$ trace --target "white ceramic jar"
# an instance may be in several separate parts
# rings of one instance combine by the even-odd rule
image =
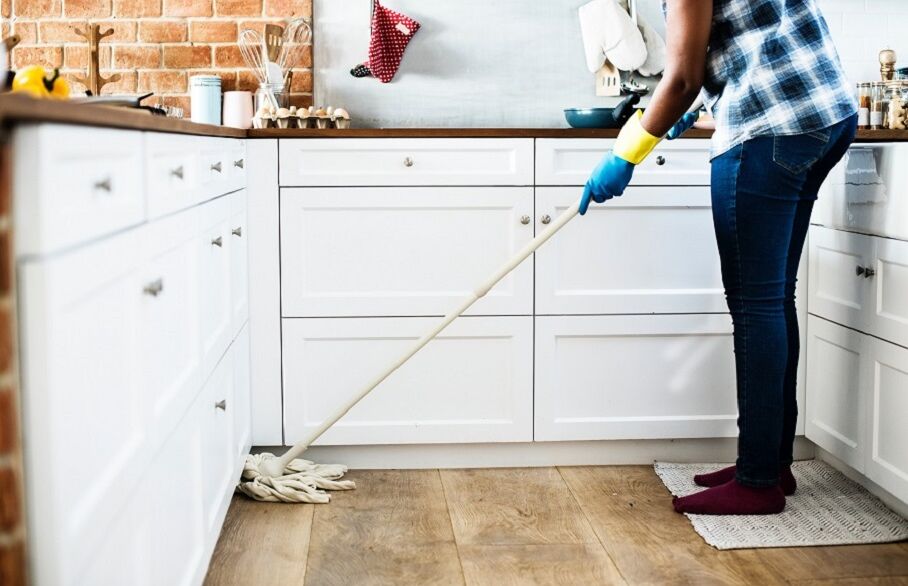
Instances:
[[[221,80],[219,76],[213,75],[198,75],[190,77],[191,121],[199,123],[217,125],[221,125]]]

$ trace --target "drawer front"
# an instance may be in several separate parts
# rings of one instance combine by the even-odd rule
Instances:
[[[200,188],[201,180],[198,158],[198,137],[157,133],[146,133],[146,141],[145,178],[147,189],[148,218],[153,219],[195,205],[204,198]]]
[[[532,441],[532,317],[470,317],[456,321],[384,382],[317,441],[316,445],[355,444],[468,443],[472,442]],[[285,319],[283,325],[284,429],[289,444],[302,438],[356,393],[438,321],[426,318],[371,318],[367,319]]]
[[[865,337],[870,349],[868,353],[869,361],[866,376],[871,403],[869,423],[869,436],[866,472],[869,478],[904,502],[908,502],[908,428],[905,421],[908,416],[908,349],[873,338]]]
[[[615,199],[602,206],[593,205],[585,216],[576,219],[536,253],[536,314],[676,313],[727,312],[712,221],[709,189],[705,187],[677,187],[631,187],[624,197]],[[581,196],[581,187],[537,188],[536,219],[558,216]]]
[[[832,170],[824,183],[812,217],[813,222],[831,227],[900,239],[908,240],[908,167],[904,163],[908,158],[908,144],[903,143],[855,144],[839,164]]]
[[[199,137],[198,144],[199,154],[197,167],[200,180],[202,199],[206,200],[220,196],[236,189],[233,169],[233,162],[235,155],[235,147],[230,139],[206,137]]]
[[[232,333],[236,334],[247,320],[249,313],[248,271],[248,236],[246,206],[246,193],[244,189],[231,196],[232,202],[232,214],[229,226],[230,234],[228,244],[230,259],[232,327]]]
[[[60,250],[85,241],[92,240],[140,223],[145,220],[145,204],[143,192],[142,137],[141,132],[51,125],[41,125],[16,131],[14,184],[16,194],[18,254],[39,254]]]
[[[201,324],[201,356],[203,381],[207,378],[227,348],[232,337],[233,314],[231,304],[231,263],[229,246],[231,237],[230,224],[231,201],[229,196],[210,202],[203,208],[201,233],[196,242],[199,255],[200,296],[199,301]]]
[[[662,141],[652,154],[636,168],[631,185],[637,186],[658,185],[710,185],[709,139],[680,139],[673,141]],[[614,144],[614,139],[536,139],[536,185],[585,185],[591,172]]]
[[[806,436],[813,441],[859,471],[864,471],[865,445],[865,420],[866,396],[863,375],[866,337],[855,331],[814,316],[809,316],[807,324],[808,339],[807,359]]]
[[[288,139],[280,141],[280,186],[370,186],[393,185],[533,185],[533,139]]]
[[[808,312],[852,328],[866,331],[869,312],[868,305],[872,305],[872,279],[866,278],[866,267],[872,266],[873,241],[871,237],[814,226],[810,229],[809,244]]]
[[[870,265],[876,273],[870,278],[873,282],[873,289],[870,298],[869,333],[885,340],[908,347],[908,242],[874,237],[874,250],[873,261]]]
[[[351,188],[342,190],[326,188],[281,189],[281,265],[282,309],[284,317],[383,316],[444,315],[533,238],[533,188],[448,188]],[[532,311],[532,263],[524,262],[470,309],[470,315],[530,315]]]
[[[737,434],[736,419],[735,376],[731,319],[726,315],[667,315],[663,316],[545,316],[535,318],[535,441],[718,437],[731,437]]]
[[[218,364],[201,393],[203,421],[203,460],[205,468],[203,483],[206,526],[206,535],[213,541],[217,541],[217,532],[218,512],[222,509],[223,501],[231,497],[231,485],[234,481],[233,472],[237,461],[233,442],[234,402],[234,367],[231,347]]]

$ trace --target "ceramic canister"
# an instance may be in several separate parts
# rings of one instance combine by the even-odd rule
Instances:
[[[190,77],[191,121],[199,123],[217,125],[221,125],[221,80],[219,76],[211,75],[199,75]]]

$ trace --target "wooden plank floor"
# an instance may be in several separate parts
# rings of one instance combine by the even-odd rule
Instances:
[[[352,471],[348,476],[358,483],[355,491],[334,493],[329,505],[289,505],[252,502],[235,496],[206,579],[206,586],[258,585],[477,585],[743,584],[795,584],[801,586],[908,585],[908,543],[851,546],[718,551],[705,544],[685,518],[672,512],[670,495],[649,466],[393,471]]]

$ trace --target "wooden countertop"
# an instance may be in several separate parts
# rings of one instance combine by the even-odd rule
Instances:
[[[246,130],[194,123],[190,121],[150,115],[144,111],[115,107],[75,104],[50,100],[38,100],[20,95],[5,94],[0,97],[0,127],[5,129],[22,122],[52,122],[92,126],[236,138],[530,138],[616,138],[618,129],[528,128],[396,128],[332,130],[301,129],[258,129]],[[908,141],[908,130],[858,130],[856,142],[877,142]],[[712,131],[693,129],[684,134],[685,138],[710,138]]]

